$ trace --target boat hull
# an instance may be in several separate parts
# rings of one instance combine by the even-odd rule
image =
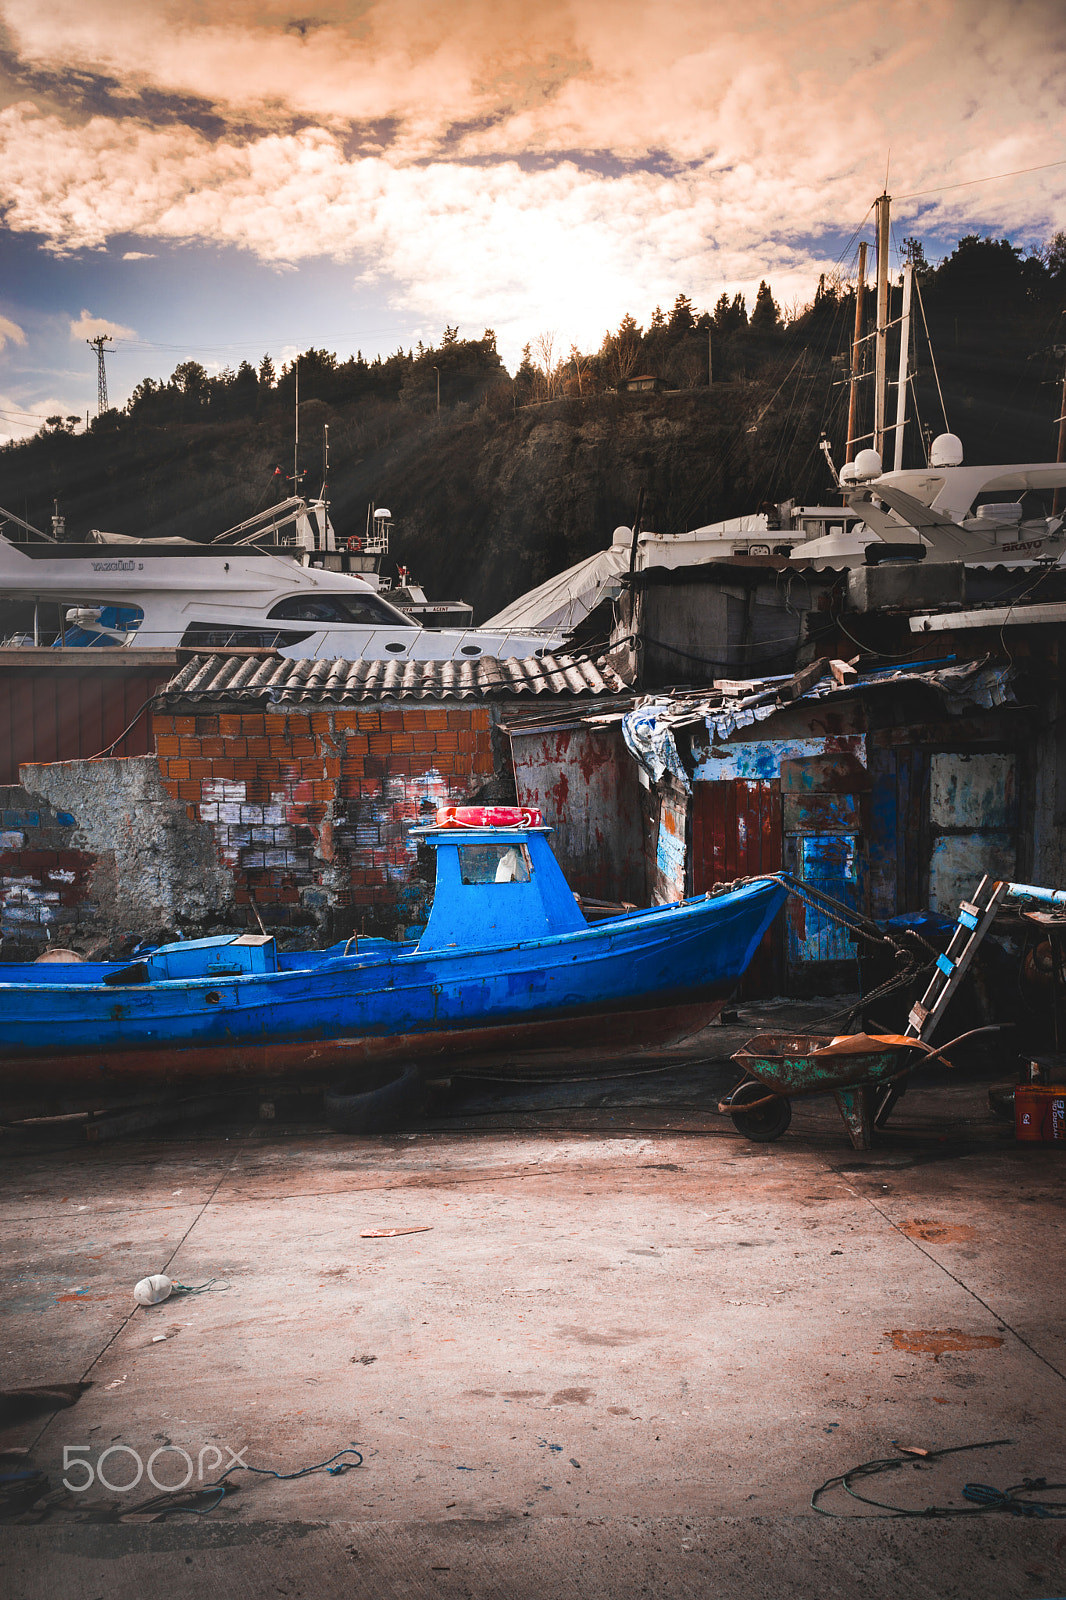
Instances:
[[[588,1060],[681,1037],[712,1021],[736,985],[785,896],[779,884],[760,882],[728,895],[661,908],[576,932],[499,948],[411,951],[384,959],[335,958],[304,969],[217,979],[206,978],[111,987],[95,982],[0,983],[0,1100],[36,1100],[66,1092],[105,1096],[154,1084],[203,1086],[286,1078],[325,1080],[367,1064],[400,1059],[512,1059],[518,1052],[553,1050]]]

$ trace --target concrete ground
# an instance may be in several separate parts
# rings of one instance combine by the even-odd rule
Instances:
[[[0,1468],[43,1467],[53,1484],[46,1506],[0,1525],[0,1587],[5,1596],[122,1600],[147,1595],[554,1597],[946,1597],[1040,1600],[1066,1595],[1066,1521],[986,1515],[888,1520],[836,1490],[819,1517],[809,1500],[822,1481],[904,1445],[931,1449],[1010,1440],[864,1481],[862,1491],[899,1507],[964,1506],[962,1484],[1066,1483],[1066,1336],[1063,1325],[1063,1152],[1021,1144],[988,1114],[987,1083],[933,1071],[908,1093],[873,1151],[853,1152],[832,1101],[803,1102],[778,1144],[750,1145],[712,1107],[737,1076],[724,1057],[764,1019],[746,1016],[736,1029],[711,1028],[657,1075],[557,1087],[476,1086],[439,1104],[414,1134],[358,1139],[309,1124],[243,1122],[91,1147],[15,1148],[3,1159],[3,1386],[92,1379],[76,1407],[0,1429],[0,1446],[29,1448]],[[236,1472],[237,1492],[199,1517],[132,1510],[156,1494],[145,1468],[170,1485],[201,1465],[208,1481],[231,1459],[289,1474],[355,1443],[364,1457],[358,1470],[283,1480]],[[184,1284],[214,1286],[134,1310],[131,1287],[143,1274],[164,1270]],[[64,1467],[64,1448],[113,1486],[70,1492],[87,1468]],[[367,1239],[365,1229],[424,1229]]]

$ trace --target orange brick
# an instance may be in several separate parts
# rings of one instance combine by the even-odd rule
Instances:
[[[456,736],[457,740],[457,748],[461,751],[471,753],[477,749],[477,737],[475,731],[469,728],[457,730]]]
[[[236,759],[244,758],[247,754],[247,739],[240,736],[226,737],[224,741],[226,755],[231,758]]]
[[[342,770],[342,781],[345,786],[354,785],[353,794],[358,792],[358,783],[363,776],[365,768],[363,758],[346,758]]]
[[[157,736],[156,743],[156,752],[158,759],[163,760],[172,757],[178,757],[180,742],[177,736],[170,734]]]
[[[402,712],[403,727],[405,731],[422,730],[426,728],[425,711],[421,709],[414,709],[404,708]]]
[[[242,733],[247,736],[260,735],[264,734],[264,718],[263,713],[242,713],[240,719]]]
[[[390,737],[390,749],[393,754],[407,754],[416,748],[415,740],[420,734],[406,731],[393,733]]]
[[[202,754],[200,738],[191,736],[180,737],[180,746],[179,753],[182,758],[198,757]]]
[[[388,755],[392,749],[392,734],[378,732],[369,734],[369,750],[372,755]]]
[[[291,742],[287,737],[272,732],[268,739],[269,754],[283,760],[291,755]]]
[[[174,721],[173,716],[153,711],[150,715],[152,732],[157,736],[161,734],[174,734]]]
[[[211,776],[217,780],[232,780],[235,776],[235,763],[231,758],[219,756],[213,759],[211,765]]]
[[[223,757],[226,753],[226,747],[225,742],[220,735],[208,735],[201,738],[201,751],[204,757],[210,758]]]
[[[425,728],[434,730],[448,728],[448,713],[444,708],[438,709],[426,709],[425,714]]]
[[[436,747],[435,740],[435,734],[427,729],[426,731],[413,733],[411,737],[413,744],[413,749],[417,752],[433,751]]]
[[[313,733],[328,733],[332,731],[333,721],[331,712],[317,712],[310,715],[310,726]]]
[[[443,775],[449,775],[455,772],[456,753],[450,752],[437,752],[432,762],[432,767]]]
[[[459,733],[455,731],[441,730],[436,733],[435,738],[437,751],[456,751],[459,747]]]
[[[161,781],[164,787],[173,798],[178,799],[178,781],[170,780],[165,773],[161,773]]]
[[[454,768],[456,775],[461,776],[469,777],[472,773],[473,758],[472,754],[458,752],[454,757]]]
[[[380,731],[380,712],[359,711],[357,719],[358,729],[363,732]]]
[[[178,794],[180,799],[192,802],[199,802],[201,795],[201,786],[199,781],[189,780],[183,780],[178,783]]]
[[[403,712],[397,708],[396,710],[383,710],[379,712],[381,729],[391,731],[403,731]]]
[[[339,780],[341,773],[341,762],[339,757],[331,756],[322,756],[321,761],[322,778],[333,783]]]
[[[369,746],[369,735],[350,732],[346,735],[344,748],[347,756],[358,756],[368,754]]]
[[[494,763],[491,753],[478,751],[473,758],[473,773],[478,774],[491,775],[494,770]]]
[[[213,777],[213,764],[209,759],[193,759],[189,761],[190,777],[197,781]]]
[[[449,709],[447,713],[447,727],[454,730],[471,728],[472,723],[472,712],[464,709]]]
[[[242,758],[234,760],[234,778],[243,780],[254,779],[257,775],[256,763],[248,759]]]
[[[478,729],[475,734],[477,750],[482,752],[491,751],[492,742],[491,739],[491,732],[487,729]]]
[[[304,760],[315,757],[317,747],[314,739],[298,735],[291,740],[291,753],[294,760]],[[271,743],[272,749],[275,742],[272,738]]]
[[[242,733],[242,718],[236,714],[220,714],[218,721],[218,731],[221,736],[230,739]]]
[[[180,735],[191,735],[195,733],[195,718],[188,716],[175,716],[174,721],[174,731]]]
[[[250,735],[247,739],[247,752],[249,757],[257,759],[268,757],[270,753],[270,741],[262,735]]]
[[[264,713],[263,718],[263,729],[266,734],[277,736],[286,734],[288,730],[288,719],[284,714],[276,713]]]
[[[389,756],[386,763],[389,776],[410,776],[413,768],[413,762],[419,758],[401,754]]]
[[[194,805],[187,805],[186,808],[187,815],[190,821],[197,822],[199,819],[198,807]]]
[[[332,713],[334,729],[338,732],[355,732],[359,726],[359,714],[356,710],[349,708],[341,708]]]
[[[218,719],[217,714],[197,714],[195,718],[195,730],[198,735],[214,736],[218,734]]]
[[[190,775],[190,769],[188,760],[172,760],[167,763],[167,776],[173,781],[188,779]]]

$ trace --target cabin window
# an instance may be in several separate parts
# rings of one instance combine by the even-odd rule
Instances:
[[[181,639],[181,647],[202,650],[233,648],[258,649],[279,649],[303,643],[312,636],[308,631],[282,630],[274,628],[234,626],[217,623],[191,622]]]
[[[295,595],[279,602],[272,607],[268,614],[271,619],[290,620],[325,623],[357,624],[379,626],[414,626],[409,619],[390,605],[373,595],[328,593]]]
[[[464,885],[477,885],[530,882],[532,866],[527,848],[522,844],[476,845],[459,847],[460,870],[461,880]]]

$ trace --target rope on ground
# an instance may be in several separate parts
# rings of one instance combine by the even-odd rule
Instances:
[[[842,1489],[852,1498],[876,1509],[861,1520],[883,1520],[903,1518],[932,1519],[981,1515],[994,1511],[1006,1511],[1015,1516],[1043,1518],[1066,1518],[1066,1501],[1019,1499],[1020,1495],[1066,1488],[1066,1484],[1048,1483],[1044,1478],[1026,1479],[1002,1491],[986,1485],[967,1483],[962,1488],[962,1496],[973,1504],[964,1507],[930,1505],[919,1508],[902,1507],[864,1495],[854,1486],[856,1482],[907,1466],[921,1467],[955,1454],[1012,1444],[1012,1439],[999,1439],[937,1450],[918,1451],[896,1446],[904,1452],[898,1456],[867,1461],[827,1480],[812,1493],[811,1508],[825,1516],[839,1518],[855,1517],[856,1513],[832,1510],[819,1502],[833,1489]]]

